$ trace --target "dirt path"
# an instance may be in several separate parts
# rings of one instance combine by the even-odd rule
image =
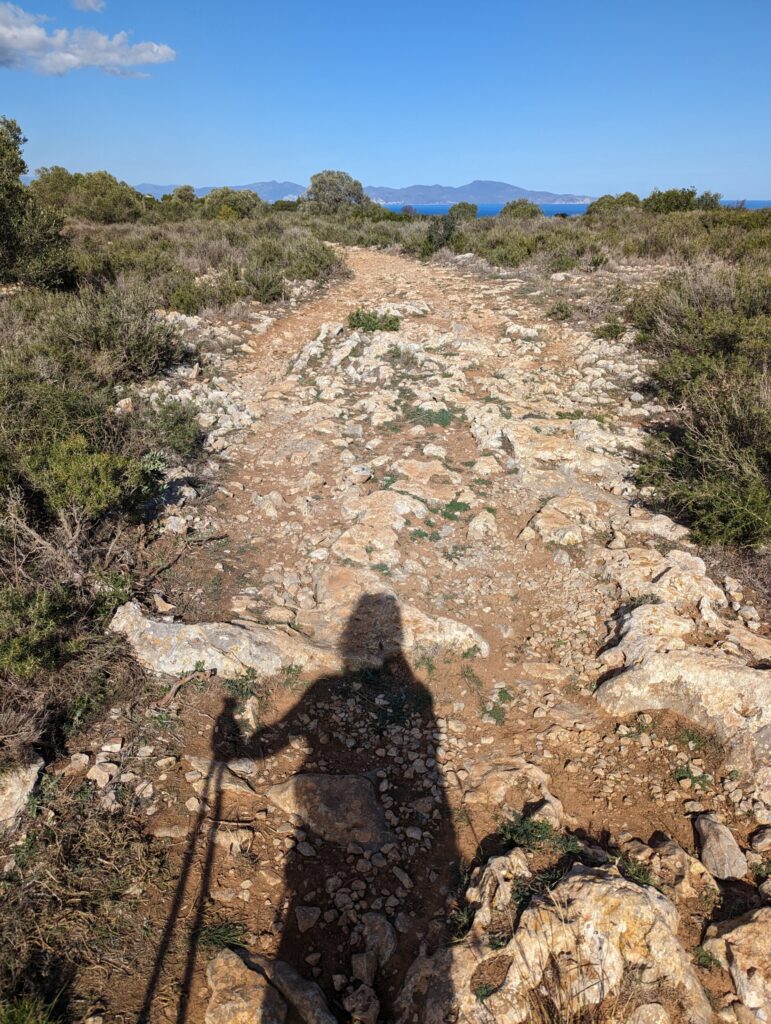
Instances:
[[[181,988],[185,1018],[202,1021],[209,993],[204,976],[211,923],[241,924],[249,952],[289,961],[306,977],[317,979],[338,1019],[358,982],[374,986],[386,1015],[422,943],[431,948],[450,940],[463,907],[456,892],[463,865],[494,845],[500,820],[523,808],[600,846],[664,831],[693,851],[689,800],[727,812],[742,803],[719,785],[719,747],[666,711],[618,727],[593,694],[598,684],[624,667],[622,626],[633,611],[630,643],[671,630],[682,646],[728,658],[726,600],[670,521],[639,509],[629,476],[648,409],[636,389],[645,374],[627,341],[608,342],[543,318],[542,309],[516,277],[483,277],[460,263],[442,268],[379,252],[350,250],[351,277],[277,321],[222,373],[236,380],[255,422],[227,452],[206,507],[228,539],[185,556],[168,578],[166,596],[186,623],[233,622],[253,630],[267,625],[290,651],[277,675],[186,687],[175,718],[152,754],[178,758],[144,770],[156,788],[148,819],[155,835],[171,837],[175,880],[186,867],[177,907],[158,906],[153,913],[155,939],[171,921],[150,995],[153,1018],[177,1019]],[[361,960],[373,914],[395,929],[396,951],[384,967]],[[355,333],[346,327],[348,314],[359,307],[389,309],[402,320],[398,332]],[[685,941],[698,943],[706,913],[696,898],[681,907]],[[365,779],[380,803],[351,788],[353,778]],[[315,781],[309,793],[292,790],[299,772]],[[140,1002],[135,978],[122,1005]],[[331,816],[351,839],[332,838]]]

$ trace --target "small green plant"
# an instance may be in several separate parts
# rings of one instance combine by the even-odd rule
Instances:
[[[474,996],[478,1001],[483,1002],[489,998],[496,990],[496,986],[490,983],[484,983],[477,986],[474,990]]]
[[[755,865],[753,869],[753,873],[756,883],[760,884],[771,877],[771,860],[765,860],[763,863]]]
[[[654,878],[650,866],[634,858],[622,856],[618,862],[618,866],[624,876],[640,885],[654,885]]]
[[[694,950],[693,961],[696,966],[706,970],[711,970],[720,966],[718,959],[709,951],[699,944]]]
[[[229,695],[240,701],[243,701],[258,694],[259,686],[259,679],[256,672],[253,668],[248,668],[243,675],[224,679],[223,684]]]
[[[689,780],[693,786],[706,790],[711,786],[713,781],[710,775],[703,773],[695,774],[689,765],[680,765],[674,770],[673,775],[675,781],[679,782],[685,780]]]
[[[434,659],[427,654],[423,654],[416,660],[415,665],[416,669],[424,669],[430,678],[435,674],[436,666]]]
[[[375,331],[398,331],[400,326],[400,317],[389,314],[380,314],[375,311],[359,308],[348,316],[348,325],[351,330],[359,330],[365,333],[371,333]]]
[[[286,688],[291,690],[296,688],[299,684],[302,671],[302,667],[296,664],[292,664],[285,667],[282,685]]]
[[[426,426],[437,426],[446,427],[450,425],[453,419],[454,413],[453,409],[425,409],[415,406],[411,406],[404,409],[405,418],[410,421]]]
[[[625,325],[614,316],[607,321],[595,330],[595,337],[599,339],[612,340],[618,340],[625,334]]]
[[[198,944],[204,948],[222,949],[234,947],[239,948],[246,948],[246,929],[241,923],[221,921],[203,927],[198,936]]]
[[[452,521],[457,521],[460,513],[468,511],[471,507],[468,503],[455,499],[449,500],[441,510],[441,514],[444,519]]]
[[[557,321],[566,321],[572,318],[573,312],[571,305],[567,302],[563,300],[559,300],[549,307],[545,315],[551,319]]]
[[[574,836],[564,834],[556,830],[551,823],[517,814],[501,823],[498,829],[498,834],[507,847],[516,846],[532,851],[545,849],[564,854],[577,854],[581,852],[581,845]]]

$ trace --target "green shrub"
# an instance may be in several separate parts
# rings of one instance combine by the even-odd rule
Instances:
[[[25,479],[33,489],[42,495],[48,508],[54,513],[74,508],[90,519],[95,519],[112,509],[124,503],[138,492],[146,482],[143,468],[140,462],[119,454],[94,450],[83,435],[74,435],[49,446],[38,446],[21,460]]]
[[[464,221],[476,219],[478,212],[478,208],[476,204],[465,202],[461,202],[450,206],[447,216],[454,226]]]
[[[387,314],[379,314],[375,311],[359,308],[348,316],[348,325],[350,329],[363,331],[365,333],[371,333],[375,331],[398,331],[400,326],[400,320],[398,316]]]
[[[566,300],[558,300],[547,310],[546,315],[551,319],[558,321],[565,321],[571,319],[573,314],[572,306]]]
[[[22,155],[22,147],[26,141],[16,121],[0,116],[0,282],[13,279],[15,267],[21,251],[26,201],[25,190],[20,176],[26,173],[27,167]]]
[[[46,589],[30,587],[5,587],[0,590],[0,668],[23,680],[30,680],[40,669],[55,670],[68,653],[67,635],[73,614],[73,601],[64,587],[55,585]]]
[[[499,218],[514,220],[530,220],[543,217],[543,213],[541,209],[537,204],[525,199],[517,199],[506,203],[498,213]]]
[[[154,298],[141,288],[112,288],[101,290],[85,287],[75,297],[51,303],[40,311],[38,331],[41,345],[47,357],[56,359],[69,376],[75,371],[91,378],[112,383],[153,376],[180,359],[181,351],[175,328],[158,317]]]
[[[625,325],[615,317],[611,317],[609,320],[597,327],[594,333],[596,338],[610,340],[618,340],[625,334]]]
[[[658,214],[682,211],[719,209],[721,197],[718,193],[705,192],[697,196],[697,189],[692,188],[672,189],[661,191],[656,188],[647,198],[642,201],[642,207],[647,211]]]
[[[667,438],[651,445],[639,471],[641,482],[654,486],[664,507],[691,526],[697,539],[707,542],[755,548],[771,539],[771,386],[767,378],[723,373],[690,389],[679,409],[678,420]]]
[[[626,209],[631,208],[638,208],[641,204],[640,198],[634,193],[628,191],[618,195],[614,195],[606,194],[593,201],[587,208],[586,215],[599,215]]]
[[[216,218],[226,220],[251,218],[263,212],[267,207],[263,200],[254,192],[248,189],[236,190],[228,188],[217,188],[208,193],[203,199],[203,216],[211,219]]]
[[[169,399],[150,407],[146,414],[142,410],[138,411],[142,418],[148,437],[153,439],[158,448],[169,452],[183,459],[191,459],[200,453],[205,435],[196,419],[198,411],[191,403]]]
[[[343,171],[326,170],[312,176],[309,188],[300,201],[314,212],[334,214],[347,210],[363,209],[371,204],[363,189],[362,183]]]

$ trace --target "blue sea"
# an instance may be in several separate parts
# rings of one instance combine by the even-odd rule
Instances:
[[[585,212],[588,204],[538,204],[546,217],[559,214],[570,216],[579,216]],[[444,215],[449,211],[451,204],[410,204],[419,214]],[[497,215],[505,204],[478,204],[478,217],[491,217]],[[747,200],[743,203],[747,209],[758,209],[771,207],[771,200]],[[393,204],[384,204],[386,208],[399,213],[405,204]],[[722,205],[728,207],[735,206],[738,200],[723,200]]]

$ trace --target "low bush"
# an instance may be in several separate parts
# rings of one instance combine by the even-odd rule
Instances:
[[[501,219],[520,220],[528,220],[542,218],[543,214],[541,209],[537,204],[525,199],[511,200],[503,206],[498,215]]]
[[[399,331],[400,317],[389,314],[380,314],[375,311],[371,311],[360,308],[348,316],[348,326],[353,330],[360,330],[366,333],[377,331]]]

